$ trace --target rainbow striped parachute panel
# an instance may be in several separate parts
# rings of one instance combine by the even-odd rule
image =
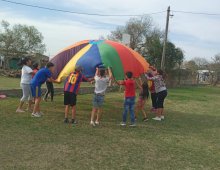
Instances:
[[[83,66],[83,74],[87,77],[93,77],[95,73],[96,67],[103,65],[106,67],[111,67],[114,76],[116,80],[123,80],[125,73],[129,71],[133,72],[134,77],[138,77],[147,71],[149,66],[147,62],[140,54],[124,45],[120,44],[120,43],[108,40],[86,40],[77,43],[64,49],[51,59],[51,62],[55,64],[55,69],[54,78],[60,81],[67,77],[70,73],[74,71],[75,66]]]

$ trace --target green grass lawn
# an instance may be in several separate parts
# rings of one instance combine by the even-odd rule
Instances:
[[[15,89],[20,88],[20,78],[16,78],[6,77],[0,76],[0,90],[7,89]],[[94,86],[89,83],[82,83],[82,87],[87,87]],[[63,83],[59,84],[55,84],[54,82],[54,87],[57,88],[61,88],[63,87]],[[45,84],[41,87],[46,88]]]
[[[177,170],[188,169],[209,170],[219,169],[220,165],[220,89],[218,88],[193,88],[169,89],[169,95],[166,101],[166,111],[167,115],[165,121],[161,122],[155,122],[151,119],[146,124],[138,120],[136,128],[123,128],[119,126],[123,105],[123,94],[115,93],[107,94],[101,126],[93,128],[89,126],[89,116],[91,109],[91,95],[86,95],[78,96],[77,117],[79,121],[79,125],[73,126],[63,124],[63,96],[56,96],[54,103],[42,103],[42,109],[45,114],[42,118],[31,118],[30,113],[19,114],[14,112],[18,103],[19,98],[9,98],[4,100],[0,100],[0,169],[29,169],[33,170],[46,169],[73,169],[88,170],[92,169],[111,170],[123,170],[134,169],[138,170],[147,169]],[[148,111],[150,106],[148,102],[147,109]],[[150,119],[155,115],[150,114]]]

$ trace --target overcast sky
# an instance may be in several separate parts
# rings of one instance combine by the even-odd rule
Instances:
[[[17,23],[33,25],[42,32],[47,49],[46,54],[52,56],[54,55],[63,48],[81,40],[88,39],[97,39],[101,35],[107,35],[110,31],[115,29],[118,25],[123,25],[130,17],[109,17],[87,16],[49,11],[10,4],[0,0],[0,20],[6,20],[13,24]],[[170,4],[171,10],[175,10],[212,13],[220,13],[220,0],[137,0],[46,0],[11,0],[14,1],[47,7],[80,12],[110,14],[143,14],[161,11],[165,11]],[[170,21],[169,39],[179,47],[183,49],[187,60],[197,57],[204,57],[210,60],[215,54],[220,53],[220,16],[198,15],[186,14],[173,12],[174,16]],[[153,15],[154,23],[163,29],[165,28],[166,13],[164,13]]]

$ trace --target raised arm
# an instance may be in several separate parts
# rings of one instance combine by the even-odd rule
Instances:
[[[120,80],[121,81],[115,81],[119,86],[124,85],[125,85],[124,81]]]
[[[95,76],[98,76],[99,74],[99,68],[97,66],[96,69]]]
[[[110,67],[108,67],[108,72],[110,80],[111,79],[113,79],[113,75]]]
[[[146,74],[145,77],[149,80],[154,80],[158,78],[156,76],[150,77]]]
[[[89,78],[88,77],[87,82],[91,82],[94,81],[94,78]]]

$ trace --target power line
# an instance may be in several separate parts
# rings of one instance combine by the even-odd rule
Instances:
[[[196,12],[186,11],[182,11],[172,10],[172,12],[181,13],[189,14],[200,15],[205,15],[216,16],[220,16],[220,13],[212,13],[200,12]]]
[[[29,7],[41,9],[53,11],[58,12],[68,13],[82,15],[98,16],[109,17],[126,17],[139,16],[148,15],[152,15],[164,13],[167,11],[162,11],[149,13],[141,14],[106,14],[94,13],[90,13],[82,12],[72,11],[61,9],[45,7],[36,5],[29,4],[18,2],[7,0],[0,0],[0,1],[17,5]],[[197,15],[203,15],[216,16],[220,16],[220,13],[212,13],[200,12],[184,11],[176,10],[172,10],[172,12],[181,13]]]
[[[66,10],[53,8],[46,7],[35,5],[23,3],[7,0],[0,0],[1,1],[8,3],[29,7],[41,9],[53,11],[67,13],[82,15],[98,16],[109,17],[130,17],[147,15],[151,15],[158,14],[166,12],[167,11],[152,12],[154,13],[138,14],[137,15],[131,14],[105,14],[95,13],[91,13],[79,12]]]

